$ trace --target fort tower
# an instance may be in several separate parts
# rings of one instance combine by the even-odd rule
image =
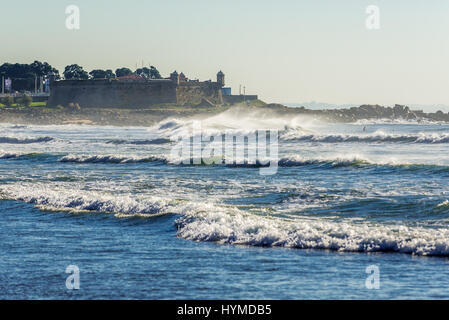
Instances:
[[[223,72],[221,71],[220,70],[217,74],[217,82],[219,86],[224,87],[225,83],[225,76]]]

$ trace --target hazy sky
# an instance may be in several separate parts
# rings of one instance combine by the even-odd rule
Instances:
[[[29,63],[35,60],[47,61],[62,71],[67,64],[78,63],[88,71],[94,68],[114,69],[125,66],[135,69],[136,63],[154,64],[166,77],[172,70],[183,71],[189,78],[214,79],[218,70],[222,69],[226,75],[227,85],[231,85],[235,94],[240,84],[246,85],[248,93],[258,94],[266,102],[300,102],[313,100],[333,103],[426,104],[449,103],[449,0],[391,0],[382,1],[348,0],[308,0],[229,0],[225,1],[205,0],[130,0],[126,1],[86,0],[42,0],[38,1],[20,0],[8,1],[2,0],[0,24],[2,32],[2,43],[0,49],[0,63],[11,62]],[[81,14],[80,30],[68,30],[65,26],[65,7],[72,4],[79,6]],[[368,30],[365,25],[367,15],[365,11],[368,5],[377,5],[380,9],[380,30]]]

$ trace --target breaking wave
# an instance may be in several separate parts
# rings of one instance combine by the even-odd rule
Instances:
[[[71,154],[63,156],[43,153],[12,153],[0,151],[0,160],[16,159],[19,160],[54,160],[62,163],[89,164],[126,164],[149,163],[159,163],[163,165],[182,166],[222,166],[232,168],[260,168],[267,167],[276,163],[274,159],[267,158],[248,163],[247,159],[238,159],[228,162],[225,157],[221,156],[211,157],[200,159],[190,157],[184,158],[175,158],[171,156],[162,154],[156,155],[130,156],[105,154],[101,155],[81,155]],[[408,171],[422,171],[432,173],[442,173],[449,172],[449,165],[409,163],[400,163],[393,161],[375,161],[359,156],[349,156],[322,158],[307,158],[297,155],[281,157],[277,162],[277,167],[297,167],[314,166],[326,169],[333,169],[349,167],[360,168],[387,168]]]
[[[441,203],[437,205],[437,207],[442,208],[449,208],[449,200],[446,200]]]
[[[185,239],[195,241],[209,241],[225,244],[267,247],[281,247],[303,249],[322,249],[346,252],[394,252],[428,256],[449,256],[449,230],[443,228],[439,229],[429,229],[422,227],[413,227],[386,225],[371,225],[346,222],[336,222],[325,220],[305,218],[298,218],[290,220],[277,218],[265,217],[243,213],[236,210],[229,212],[211,207],[198,213],[184,215],[177,219],[178,236]]]
[[[21,154],[15,153],[0,153],[0,159],[12,159],[17,158],[21,156]]]
[[[315,219],[297,216],[289,219],[251,214],[232,206],[227,206],[211,202],[200,202],[176,200],[168,195],[163,197],[149,196],[142,198],[128,195],[104,194],[92,191],[87,191],[49,188],[42,184],[30,185],[8,185],[0,186],[0,192],[4,198],[22,201],[32,204],[43,210],[67,211],[76,213],[95,212],[113,214],[117,217],[137,217],[150,218],[168,214],[178,214],[175,222],[178,237],[193,241],[207,241],[225,244],[267,247],[280,247],[304,249],[322,249],[349,252],[396,252],[416,255],[437,256],[449,256],[449,231],[445,228],[433,228],[370,224]]]
[[[277,163],[277,167],[293,167],[314,166],[327,169],[350,167],[359,168],[377,168],[394,169],[408,171],[423,171],[431,173],[440,173],[449,172],[449,166],[447,165],[413,163],[384,160],[372,160],[359,156],[348,156],[321,158],[308,158],[297,155],[282,156],[278,161],[269,158],[259,159],[249,163],[246,159],[234,159],[234,161],[227,161],[225,157],[213,157],[200,159],[194,158],[166,158],[166,163],[173,165],[198,165],[202,166],[215,165],[219,165],[234,168],[256,168],[267,167]]]
[[[9,186],[8,188],[0,187],[0,191],[3,195],[3,198],[23,201],[34,205],[44,210],[51,210],[68,211],[77,213],[86,212],[95,212],[117,214],[119,217],[125,215],[152,216],[169,213],[169,200],[158,197],[153,197],[142,199],[138,199],[125,195],[107,195],[94,192],[79,191],[75,192],[63,189],[57,190],[45,187],[44,185],[32,186],[19,186]]]
[[[358,135],[342,134],[320,135],[322,134],[309,134],[305,135],[294,131],[287,131],[280,134],[280,138],[285,141],[293,141],[316,142],[328,143],[349,142],[360,142],[373,143],[377,142],[420,143],[428,144],[449,143],[449,134],[424,134],[426,133],[404,135],[398,134],[388,134],[381,131],[371,134]]]
[[[0,137],[0,144],[30,144],[35,143],[48,142],[54,140],[52,137],[39,137],[35,138],[19,137],[11,137],[5,136],[7,137]]]
[[[245,159],[234,159],[228,162],[224,156],[209,157],[200,159],[189,157],[185,158],[162,154],[140,155],[131,155],[97,154],[92,155],[86,154],[82,155],[74,154],[63,155],[59,154],[7,152],[0,150],[0,160],[56,161],[62,163],[87,164],[106,164],[117,165],[147,163],[152,163],[161,165],[180,166],[219,166],[231,168],[243,168],[254,169],[267,167],[275,165],[281,168],[296,167],[315,167],[323,169],[353,168],[358,169],[380,169],[419,172],[426,172],[432,174],[445,174],[449,173],[449,165],[439,164],[427,164],[390,161],[372,160],[356,155],[350,155],[342,156],[309,158],[298,155],[290,155],[282,157],[277,161],[269,158],[259,159],[250,163]]]
[[[278,130],[279,132],[292,131],[298,134],[307,134],[311,132],[303,127],[304,119],[275,117],[272,115],[262,115],[258,113],[249,113],[246,111],[234,114],[229,110],[220,114],[201,120],[172,119],[163,121],[156,125],[148,128],[148,131],[155,134],[164,139],[168,139],[171,141],[176,141],[181,138],[196,136],[215,136],[230,133],[236,135],[246,135],[253,134],[262,130]]]
[[[241,119],[230,119],[222,117],[212,117],[198,122],[174,119],[164,121],[148,130],[158,135],[163,143],[167,143],[170,141],[176,141],[183,137],[190,137],[203,135],[203,137],[222,135],[226,133],[231,133],[237,136],[253,134],[258,131],[271,129],[279,131],[279,140],[286,141],[332,143],[407,143],[438,144],[449,143],[449,133],[428,133],[424,132],[407,134],[386,133],[381,130],[371,133],[349,134],[336,134],[318,133],[304,127],[299,119],[295,119],[288,121],[285,119],[254,119],[252,124],[250,120],[245,118]],[[147,143],[152,143],[152,139]],[[309,126],[306,122],[305,127]]]
[[[119,145],[121,144],[140,145],[150,145],[167,144],[173,142],[169,139],[165,138],[155,138],[157,139],[141,140],[123,140],[119,139],[107,141],[109,142],[106,143]]]
[[[135,163],[158,162],[166,162],[166,158],[162,156],[150,156],[142,157],[134,156],[134,157],[118,155],[67,155],[58,160],[60,162],[75,163],[105,163],[118,164]]]
[[[16,159],[17,160],[27,160],[34,159],[39,160],[46,159],[57,158],[57,156],[45,153],[24,153],[4,152],[0,151],[0,160]]]

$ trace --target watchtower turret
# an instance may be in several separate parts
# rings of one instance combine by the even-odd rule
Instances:
[[[225,84],[225,76],[223,72],[221,71],[220,70],[217,74],[217,82],[222,88]]]
[[[179,75],[176,70],[175,72],[174,70],[174,72],[170,74],[170,78],[175,84],[179,84]]]

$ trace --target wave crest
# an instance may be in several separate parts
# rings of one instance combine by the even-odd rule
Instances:
[[[158,162],[164,162],[166,161],[165,157],[159,156],[150,156],[142,157],[134,156],[134,157],[118,155],[67,155],[58,160],[60,162],[73,163],[105,163],[118,164],[135,163]]]
[[[320,220],[302,219],[287,220],[247,214],[235,210],[231,213],[210,208],[211,210],[193,215],[184,215],[175,221],[178,228],[178,236],[185,239],[195,241],[210,241],[226,244],[271,247],[282,247],[302,249],[322,249],[346,252],[393,252],[431,256],[449,256],[449,231],[445,229],[428,229],[421,227],[366,225],[344,222],[336,222]]]
[[[180,201],[168,196],[163,197],[149,196],[138,198],[129,195],[105,194],[93,191],[69,190],[65,188],[49,188],[42,184],[0,186],[0,192],[8,198],[27,202],[42,209],[75,212],[99,212],[113,214],[117,217],[139,217],[150,218],[167,214],[179,214],[175,222],[178,237],[193,241],[207,241],[225,244],[270,247],[281,247],[303,249],[321,249],[348,252],[394,252],[430,256],[449,256],[449,230],[445,228],[428,228],[416,226],[405,226],[370,224],[361,224],[345,221],[335,221],[296,216],[290,219],[258,215],[245,212],[233,206],[226,206],[211,202]]]
[[[114,144],[119,145],[123,144],[138,145],[152,145],[167,144],[173,142],[169,139],[165,138],[155,138],[157,139],[131,140],[120,140],[122,139],[111,140],[106,143],[110,144]]]
[[[54,140],[52,137],[39,137],[35,138],[25,137],[10,137],[6,136],[4,137],[0,137],[0,144],[30,144],[35,143],[48,142]]]
[[[168,213],[167,209],[169,206],[170,201],[160,197],[151,197],[143,199],[136,199],[126,195],[110,195],[100,194],[96,192],[71,192],[67,190],[56,190],[48,188],[42,185],[35,186],[10,186],[7,188],[0,188],[0,191],[8,198],[26,202],[47,210],[55,210],[77,212],[97,212],[115,214],[121,216],[125,215],[130,216],[134,215],[151,217],[152,216]]]
[[[449,143],[449,134],[424,133],[416,134],[389,134],[379,131],[372,134],[355,135],[347,134],[332,134],[328,135],[316,134],[308,134],[304,135],[303,133],[295,131],[288,130],[280,134],[280,138],[285,141],[315,142],[328,143],[359,142],[372,143],[379,142],[402,143],[417,143],[430,144]]]

